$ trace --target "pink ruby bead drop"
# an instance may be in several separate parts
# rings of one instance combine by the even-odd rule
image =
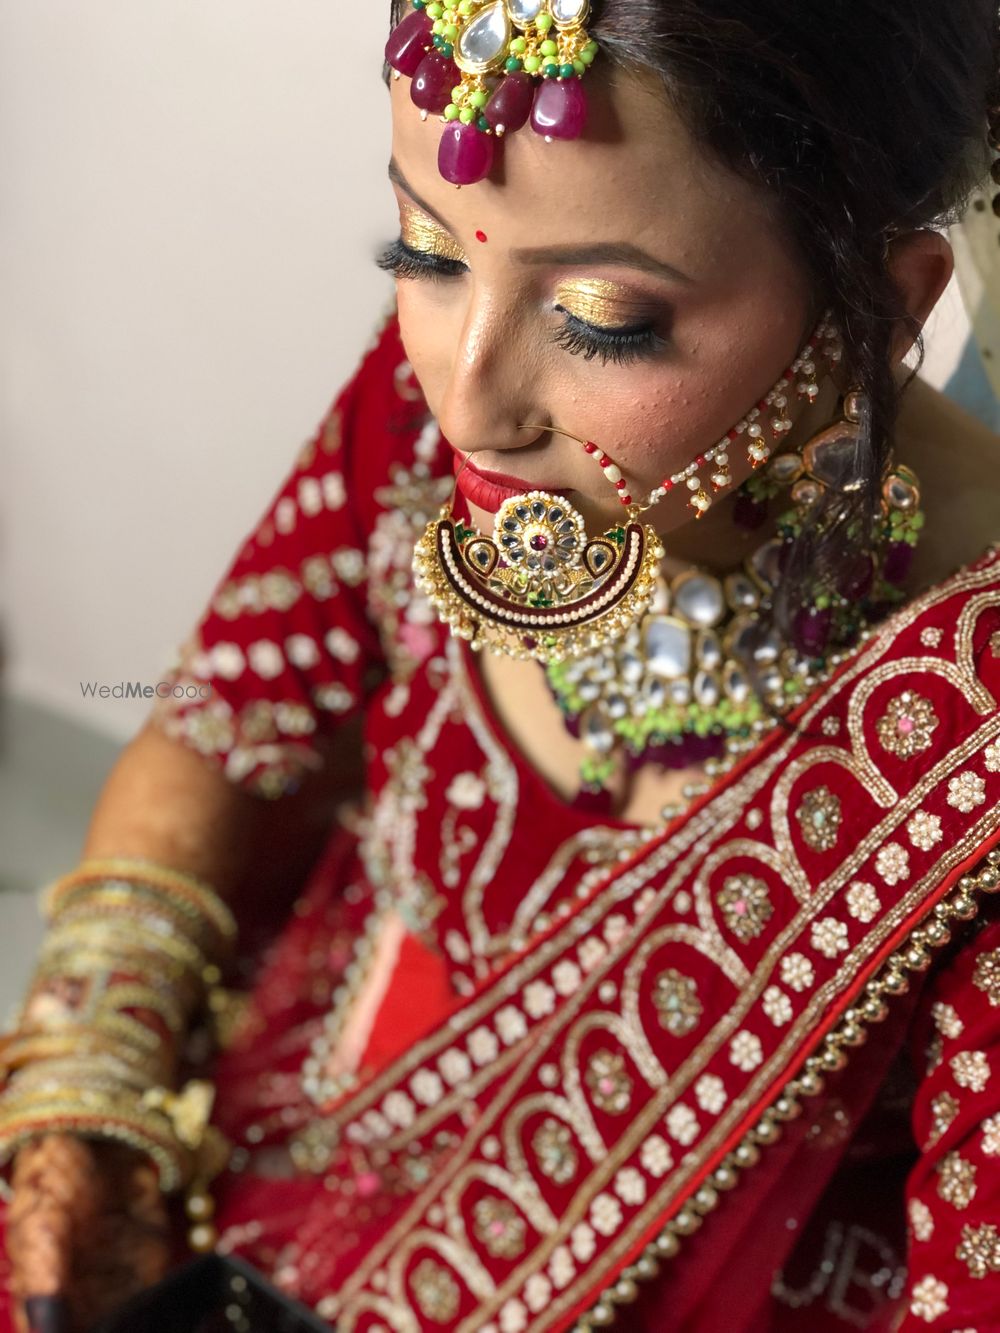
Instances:
[[[578,77],[565,80],[545,79],[537,89],[531,113],[531,124],[536,133],[551,138],[570,140],[578,138],[583,132],[587,116],[587,96]]]
[[[486,107],[484,114],[491,127],[498,133],[512,133],[523,128],[530,116],[535,95],[535,83],[529,75],[522,73],[512,73],[504,77]]]
[[[385,50],[385,61],[398,73],[413,78],[432,40],[432,22],[424,11],[412,11],[393,30],[388,39]]]
[[[461,124],[449,123],[443,133],[439,149],[438,165],[441,175],[451,183],[459,186],[477,183],[489,174],[493,165],[495,149],[495,139],[479,130],[474,124]]]
[[[430,52],[423,57],[411,82],[410,93],[413,103],[424,112],[440,114],[451,100],[451,90],[456,80],[456,68],[453,62],[436,52]]]

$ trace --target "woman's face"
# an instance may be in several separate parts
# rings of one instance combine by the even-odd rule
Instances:
[[[780,221],[759,191],[711,161],[651,85],[638,77],[595,70],[584,79],[590,101],[589,127],[580,141],[547,143],[527,127],[506,139],[490,178],[458,190],[439,175],[436,156],[443,126],[435,116],[423,121],[409,98],[409,79],[393,80],[393,161],[390,172],[400,211],[401,245],[394,250],[401,331],[407,354],[445,437],[459,456],[474,453],[475,469],[517,478],[523,487],[560,491],[590,519],[603,524],[622,514],[609,482],[575,441],[546,431],[551,424],[601,446],[621,467],[633,496],[640,498],[719,440],[777,380],[809,335],[816,312],[804,265]],[[663,533],[693,519],[682,487],[663,500],[651,517]],[[478,484],[471,515],[482,532],[492,529],[492,513],[510,491],[486,495]],[[732,446],[730,467],[738,483],[750,472],[743,447]]]

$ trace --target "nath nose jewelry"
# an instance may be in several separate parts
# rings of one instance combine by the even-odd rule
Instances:
[[[506,499],[496,514],[492,536],[486,538],[453,516],[455,489],[438,518],[429,523],[415,550],[416,582],[454,634],[467,640],[474,649],[552,664],[610,644],[641,618],[650,605],[663,548],[654,529],[637,521],[639,514],[616,463],[592,442],[578,440],[585,452],[594,457],[627,512],[627,521],[589,539],[582,516],[563,496],[538,489]],[[559,428],[526,426],[521,429],[543,429],[577,439]]]

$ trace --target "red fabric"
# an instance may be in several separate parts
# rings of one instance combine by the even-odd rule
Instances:
[[[363,707],[370,797],[363,847],[353,832],[337,831],[257,980],[250,1019],[219,1067],[219,1121],[252,1164],[219,1181],[218,1214],[225,1243],[310,1300],[322,1296],[322,1246],[364,1254],[396,1216],[394,1199],[360,1193],[364,1167],[332,1189],[322,1176],[266,1177],[262,1154],[318,1120],[300,1077],[351,962],[351,951],[393,868],[407,867],[406,883],[395,886],[411,929],[363,1059],[368,1070],[384,1067],[477,989],[487,987],[521,946],[570,914],[641,839],[616,820],[598,824],[564,804],[510,746],[492,717],[473,665],[448,663],[445,635],[411,599],[409,564],[413,525],[434,514],[450,456],[429,424],[390,323],[221,583],[177,673],[178,681],[212,685],[211,700],[162,709],[162,725],[247,786],[271,797],[288,790]],[[770,1147],[620,1321],[626,1328],[718,1333],[856,1328],[1000,1329],[1000,1270],[978,1280],[954,1254],[963,1226],[996,1218],[1000,1148],[982,1125],[1000,1110],[997,1009],[970,980],[985,948],[1000,944],[990,904],[985,934],[966,938],[903,1000],[776,1146]],[[956,1087],[953,1059],[966,1047],[998,1065],[980,1091]],[[975,1167],[975,1196],[957,1208],[958,1170],[942,1199],[938,1167],[952,1150]],[[961,1098],[961,1112],[942,1142],[928,1146],[929,1103],[944,1090]],[[859,839],[880,816],[875,799],[854,785],[842,818]],[[974,725],[955,694],[941,695],[941,734]],[[950,1027],[943,1063],[927,1072],[924,1050],[935,1022]],[[717,987],[703,996],[710,1012],[725,1013],[733,992]],[[989,653],[986,624],[977,629],[976,660]],[[887,707],[899,680],[878,685]],[[809,855],[794,824],[790,834],[804,860]]]

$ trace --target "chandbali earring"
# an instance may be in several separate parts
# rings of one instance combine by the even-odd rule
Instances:
[[[820,394],[817,359],[821,357],[833,366],[842,359],[841,337],[826,312],[812,336],[773,387],[718,443],[700,455],[686,467],[667,477],[651,493],[643,507],[647,508],[658,502],[676,488],[683,485],[690,491],[688,505],[699,519],[711,508],[714,496],[730,487],[733,482],[730,466],[730,450],[744,439],[746,444],[747,458],[755,472],[771,458],[771,444],[779,442],[792,430],[789,395],[794,385],[799,398],[811,405]],[[701,471],[710,466],[709,481],[711,493],[702,479]]]
[[[506,499],[496,514],[492,536],[483,536],[454,517],[454,488],[439,517],[430,523],[415,548],[414,566],[417,584],[455,635],[468,641],[473,649],[551,664],[609,645],[641,619],[652,601],[660,561],[665,553],[655,530],[636,521],[640,512],[616,463],[595,445],[552,426],[523,428],[544,429],[576,440],[601,468],[626,512],[625,521],[591,540],[586,533],[583,516],[560,495],[538,490]]]

